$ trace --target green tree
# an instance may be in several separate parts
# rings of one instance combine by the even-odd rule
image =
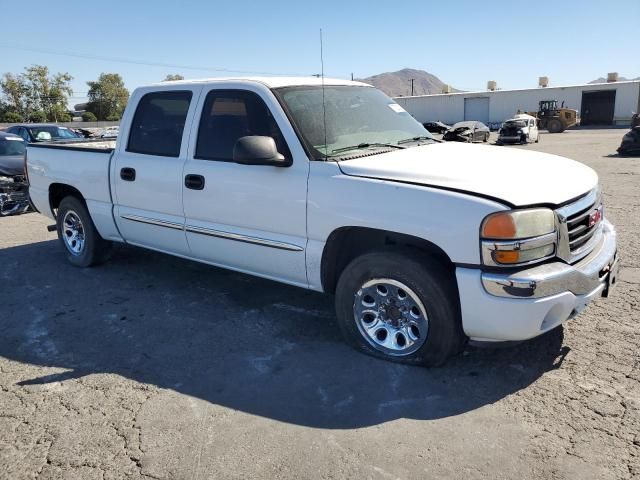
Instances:
[[[87,110],[95,115],[98,120],[104,120],[110,118],[120,119],[129,98],[129,91],[125,88],[123,79],[119,74],[113,73],[102,73],[96,81],[87,82],[89,89],[88,95],[89,101],[87,105]]]
[[[0,81],[0,89],[2,90],[5,106],[5,111],[19,117],[19,122],[27,120],[30,108],[29,109],[27,93],[28,89],[23,74],[15,75],[11,73],[5,73]]]
[[[47,113],[42,110],[35,110],[30,113],[28,120],[30,122],[36,123],[40,123],[47,122]]]
[[[163,81],[171,81],[184,80],[184,76],[183,76],[179,74],[168,74]]]
[[[28,88],[28,100],[29,104],[34,106],[36,110],[44,111],[46,117],[46,121],[52,121],[54,122],[65,121],[68,116],[67,111],[67,102],[68,98],[73,92],[69,84],[73,77],[67,73],[56,73],[50,77],[48,67],[39,65],[34,65],[25,70],[25,76]]]
[[[48,67],[40,65],[34,65],[25,69],[24,73],[17,74],[5,73],[0,81],[0,86],[7,105],[7,111],[12,112],[20,116],[23,122],[35,117],[46,121],[61,121],[67,117],[67,101],[72,92],[70,85],[72,78],[68,73],[58,73],[50,75]]]
[[[93,122],[97,121],[97,117],[91,112],[87,112],[89,111],[82,113],[82,118],[84,122]]]

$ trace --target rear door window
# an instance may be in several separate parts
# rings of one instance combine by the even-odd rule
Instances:
[[[133,119],[129,136],[127,151],[136,153],[169,157],[179,157],[185,123],[192,95],[192,91],[167,91],[150,93],[143,96],[138,105]]]

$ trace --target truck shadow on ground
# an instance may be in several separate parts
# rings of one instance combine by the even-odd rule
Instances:
[[[0,294],[0,355],[9,359],[46,367],[60,367],[69,371],[24,380],[19,385],[36,385],[69,380],[91,374],[114,373],[142,383],[156,385],[234,409],[294,424],[323,428],[353,428],[369,426],[399,418],[434,419],[457,415],[490,404],[531,384],[544,373],[559,366],[569,350],[563,346],[563,329],[557,329],[539,338],[507,349],[469,349],[439,369],[410,367],[374,359],[354,351],[343,343],[335,321],[332,297],[134,248],[117,248],[110,262],[94,269],[78,269],[67,264],[57,242],[51,241],[0,250],[0,277],[5,282]]]

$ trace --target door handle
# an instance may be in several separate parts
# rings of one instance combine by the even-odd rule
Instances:
[[[120,170],[120,178],[125,181],[135,181],[136,177],[136,172],[134,168],[126,167],[125,167]]]
[[[191,174],[185,175],[184,183],[185,187],[189,189],[196,190],[203,190],[205,186],[205,178],[201,175]]]

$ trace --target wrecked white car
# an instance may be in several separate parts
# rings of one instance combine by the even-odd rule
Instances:
[[[515,117],[504,122],[503,126],[500,128],[497,143],[499,144],[510,143],[516,143],[525,144],[533,142],[538,143],[539,141],[539,132],[536,118],[530,115],[524,114],[518,114]]]

